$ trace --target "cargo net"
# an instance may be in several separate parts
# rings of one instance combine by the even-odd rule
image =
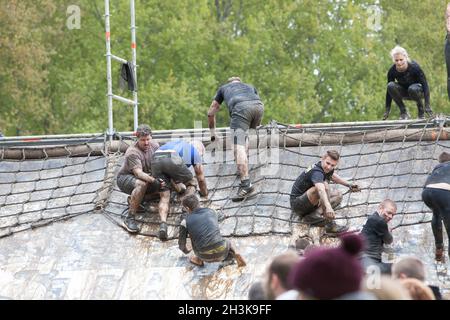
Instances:
[[[20,231],[31,229],[91,212],[94,210],[105,187],[105,170],[106,158],[102,148],[88,143],[81,145],[67,145],[60,147],[24,148],[0,148],[0,237],[4,237]]]
[[[431,121],[426,123],[422,122],[420,128],[414,128],[415,123],[384,129],[363,129],[341,132],[330,127],[316,129],[286,126],[273,122],[269,125],[261,127],[250,137],[250,177],[257,191],[256,197],[240,202],[232,202],[231,198],[237,191],[240,182],[231,149],[209,144],[203,161],[209,193],[208,199],[202,199],[203,205],[215,209],[218,214],[222,235],[232,237],[239,237],[263,235],[292,235],[307,236],[319,228],[312,228],[302,224],[298,216],[291,212],[289,199],[292,186],[295,180],[306,167],[319,161],[328,148],[340,151],[341,158],[337,172],[341,177],[359,184],[362,189],[361,193],[351,193],[342,185],[330,185],[343,193],[343,201],[336,211],[337,223],[349,226],[350,230],[360,230],[367,217],[374,212],[379,202],[385,198],[390,198],[398,203],[398,213],[391,223],[395,228],[426,223],[431,220],[431,213],[421,200],[421,191],[426,178],[436,164],[438,155],[449,146],[447,129]],[[121,192],[116,185],[116,175],[124,159],[123,154],[132,139],[118,136],[114,147],[104,142],[54,147],[0,149],[0,237],[88,213],[99,212],[113,222],[123,227],[123,219],[128,210],[127,195]],[[159,228],[158,200],[146,200],[136,218],[141,227],[140,235],[157,236]],[[169,239],[178,238],[178,228],[181,218],[181,207],[176,193],[172,192],[168,222]]]
[[[274,122],[257,130],[250,138],[249,162],[250,166],[250,177],[257,191],[256,197],[240,202],[232,202],[231,199],[237,191],[240,182],[232,151],[209,144],[203,161],[209,193],[208,199],[202,199],[203,206],[217,210],[222,235],[232,237],[241,237],[263,235],[291,235],[315,238],[314,230],[323,230],[302,224],[298,216],[292,213],[290,206],[290,192],[296,178],[310,165],[319,161],[321,156],[329,149],[336,149],[342,155],[337,172],[342,177],[350,181],[358,183],[362,190],[358,193],[350,193],[348,189],[340,185],[331,184],[331,188],[336,188],[342,192],[343,200],[336,211],[337,222],[357,231],[361,229],[368,216],[374,212],[381,201],[386,198],[394,200],[398,207],[398,213],[391,223],[394,229],[405,226],[418,225],[429,222],[431,218],[431,213],[421,200],[421,192],[426,178],[436,164],[438,155],[449,146],[447,129],[433,121],[426,122],[422,121],[420,128],[413,128],[420,122],[384,129],[362,130],[347,132],[286,126]],[[158,200],[144,201],[136,218],[141,225],[140,235],[157,236],[159,228]],[[103,214],[120,226],[128,208],[126,195],[114,183]],[[181,207],[176,193],[172,192],[168,226],[169,239],[178,238],[178,228],[181,217]],[[123,161],[122,157],[116,164],[115,174]]]

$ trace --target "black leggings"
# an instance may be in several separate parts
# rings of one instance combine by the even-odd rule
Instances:
[[[445,54],[445,58],[447,70],[447,90],[449,100],[450,98],[450,41],[448,38],[449,36],[447,35],[445,42],[445,48],[444,52]]]
[[[450,191],[445,190],[441,189],[429,188],[424,188],[422,194],[422,198],[425,203],[433,212],[432,222],[431,222],[433,234],[435,239],[436,248],[443,248],[443,237],[442,222],[443,222],[447,232],[448,236],[450,240]]]

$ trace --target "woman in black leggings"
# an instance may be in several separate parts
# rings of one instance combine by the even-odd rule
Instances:
[[[436,249],[435,256],[436,261],[444,261],[444,246],[442,224],[443,222],[450,240],[450,153],[444,152],[439,156],[439,164],[435,167],[425,183],[425,186],[422,193],[422,198],[426,205],[433,211],[433,215],[431,224],[433,233],[435,240]]]

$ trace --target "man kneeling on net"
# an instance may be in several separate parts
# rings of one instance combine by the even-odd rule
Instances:
[[[182,202],[183,207],[187,211],[187,215],[182,221],[180,227],[178,244],[181,251],[187,255],[190,251],[186,246],[187,235],[189,234],[191,241],[194,254],[190,256],[190,262],[199,266],[203,266],[205,262],[218,262],[235,259],[239,268],[247,265],[241,255],[237,253],[233,244],[228,240],[223,238],[220,233],[217,214],[213,209],[200,207],[200,201],[194,193],[185,197]]]
[[[337,190],[329,190],[329,180],[331,180],[336,183],[346,186],[353,192],[357,192],[361,190],[357,184],[353,184],[338,176],[334,171],[338,163],[340,156],[338,152],[334,150],[328,150],[322,157],[320,161],[306,169],[296,180],[292,188],[290,199],[291,209],[302,218],[302,222],[308,224],[316,226],[325,226],[325,231],[330,234],[336,234],[347,231],[347,227],[338,225],[334,222],[335,216],[334,209],[342,202],[342,194]]]

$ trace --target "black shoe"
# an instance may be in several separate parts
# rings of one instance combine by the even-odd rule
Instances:
[[[312,226],[325,226],[326,222],[326,219],[316,211],[306,215],[302,218],[301,222]]]
[[[325,226],[325,233],[331,235],[337,235],[341,233],[345,232],[349,229],[348,228],[347,226],[343,226],[337,225],[334,221],[329,223]]]
[[[161,222],[159,232],[159,239],[162,241],[166,241],[167,239],[167,231],[168,227],[166,222]]]
[[[399,120],[408,120],[410,119],[410,115],[407,113],[401,113],[400,116]]]
[[[233,202],[241,201],[247,199],[256,195],[256,193],[254,187],[250,184],[246,186],[240,186],[236,195],[232,199]]]
[[[133,216],[129,214],[125,217],[124,224],[125,229],[131,233],[138,233],[140,230]]]

